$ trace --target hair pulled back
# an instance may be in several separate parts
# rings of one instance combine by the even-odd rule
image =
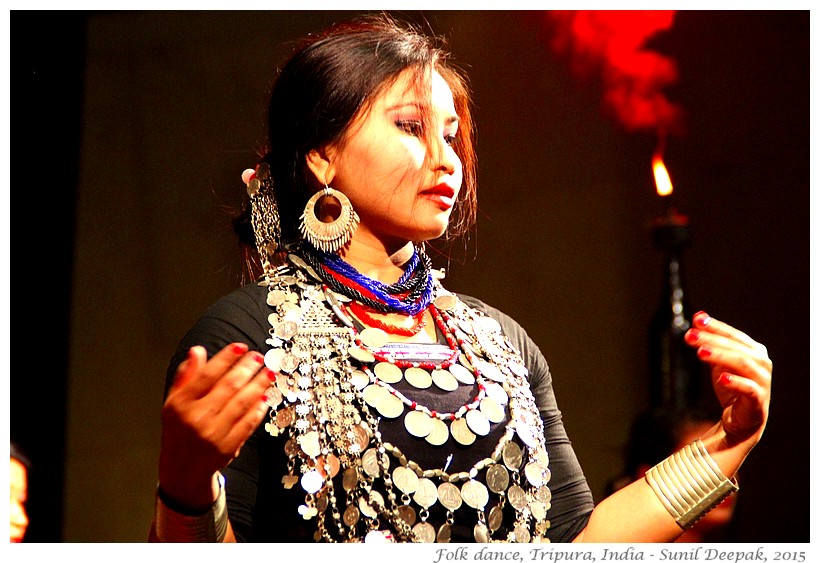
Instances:
[[[453,93],[455,108],[459,118],[459,134],[454,149],[463,163],[463,182],[447,234],[449,239],[466,233],[475,222],[476,210],[475,161],[469,91],[465,78],[460,71],[448,63],[448,54],[433,43],[431,38],[385,15],[378,15],[333,25],[322,33],[310,36],[300,44],[281,69],[272,89],[267,110],[268,145],[261,159],[270,166],[281,221],[282,239],[285,244],[299,239],[298,221],[306,202],[318,187],[307,165],[306,157],[310,151],[343,142],[350,125],[362,112],[367,111],[376,97],[393,83],[405,70],[411,70],[413,86],[421,89],[430,84],[431,73],[436,70],[445,80]],[[248,208],[233,223],[245,248],[247,263],[253,266],[251,274],[259,272]]]

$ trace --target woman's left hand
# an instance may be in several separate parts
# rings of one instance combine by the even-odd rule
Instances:
[[[759,440],[767,423],[771,389],[772,363],[765,347],[744,333],[700,311],[693,316],[693,326],[685,335],[686,342],[697,349],[698,357],[711,366],[711,376],[716,395],[723,409],[721,423],[729,448],[748,441],[748,447],[753,447]]]

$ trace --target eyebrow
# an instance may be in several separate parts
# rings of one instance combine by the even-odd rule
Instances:
[[[423,110],[429,107],[425,104],[423,104],[416,102],[408,102],[406,103],[396,104],[396,105],[387,107],[387,111],[393,111],[403,109],[407,107],[413,107],[419,110]],[[458,116],[456,115],[450,117],[445,120],[445,125],[459,124],[460,120]]]

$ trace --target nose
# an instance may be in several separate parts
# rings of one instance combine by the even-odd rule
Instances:
[[[442,171],[449,175],[453,174],[461,167],[461,162],[458,156],[451,146],[447,144],[443,138],[439,138],[431,152],[431,157],[435,171]]]

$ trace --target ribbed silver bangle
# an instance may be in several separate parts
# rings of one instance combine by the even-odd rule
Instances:
[[[645,476],[646,481],[681,528],[685,530],[689,529],[702,517],[730,495],[736,492],[738,488],[736,480],[727,478],[707,451],[702,441],[698,439],[662,461],[648,471]]]
[[[221,543],[226,536],[228,524],[224,476],[217,472],[219,490],[217,499],[211,507],[202,514],[192,515],[184,514],[172,508],[164,501],[158,487],[157,489],[155,509],[156,535],[160,542],[181,543],[210,542]]]

